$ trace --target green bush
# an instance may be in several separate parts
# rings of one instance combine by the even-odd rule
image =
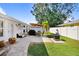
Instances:
[[[52,35],[54,33],[49,32],[45,32],[44,35]]]

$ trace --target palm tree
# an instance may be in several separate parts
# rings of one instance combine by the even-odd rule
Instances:
[[[43,28],[45,33],[46,32],[47,32],[49,28],[48,21],[46,20],[42,22]]]

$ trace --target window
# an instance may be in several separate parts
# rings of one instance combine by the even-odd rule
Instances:
[[[24,28],[23,33],[25,33],[25,29]]]
[[[23,26],[24,28],[26,27],[24,26]]]
[[[3,21],[0,21],[0,36],[3,36]]]

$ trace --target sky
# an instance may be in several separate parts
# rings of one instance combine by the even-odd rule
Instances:
[[[28,24],[29,23],[37,23],[37,20],[36,22],[35,18],[30,11],[32,10],[33,4],[34,3],[0,3],[0,12],[6,15],[16,18],[16,19],[26,23]],[[79,19],[79,6],[78,4],[77,11],[73,12],[72,16],[74,16],[74,20]]]
[[[16,3],[18,4],[14,3],[3,3],[1,4],[0,2],[0,12],[9,16],[16,18],[18,20],[22,21],[26,23],[37,23],[37,20],[36,22],[35,18],[30,11],[32,10],[33,4],[31,3]]]

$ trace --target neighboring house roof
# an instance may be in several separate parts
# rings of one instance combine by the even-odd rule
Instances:
[[[40,24],[30,23],[31,27],[42,27],[42,25]]]
[[[65,20],[64,23],[66,23],[73,22],[71,20]]]
[[[79,23],[79,19],[77,20],[75,20],[71,22],[66,23],[66,24],[70,24]]]
[[[57,26],[60,26],[72,24],[79,24],[79,19],[77,20],[75,20],[71,22],[65,23]]]
[[[26,25],[27,25],[27,24],[14,18],[3,14],[1,13],[0,12],[0,17],[3,18],[7,19],[8,20],[13,21],[19,23]]]

